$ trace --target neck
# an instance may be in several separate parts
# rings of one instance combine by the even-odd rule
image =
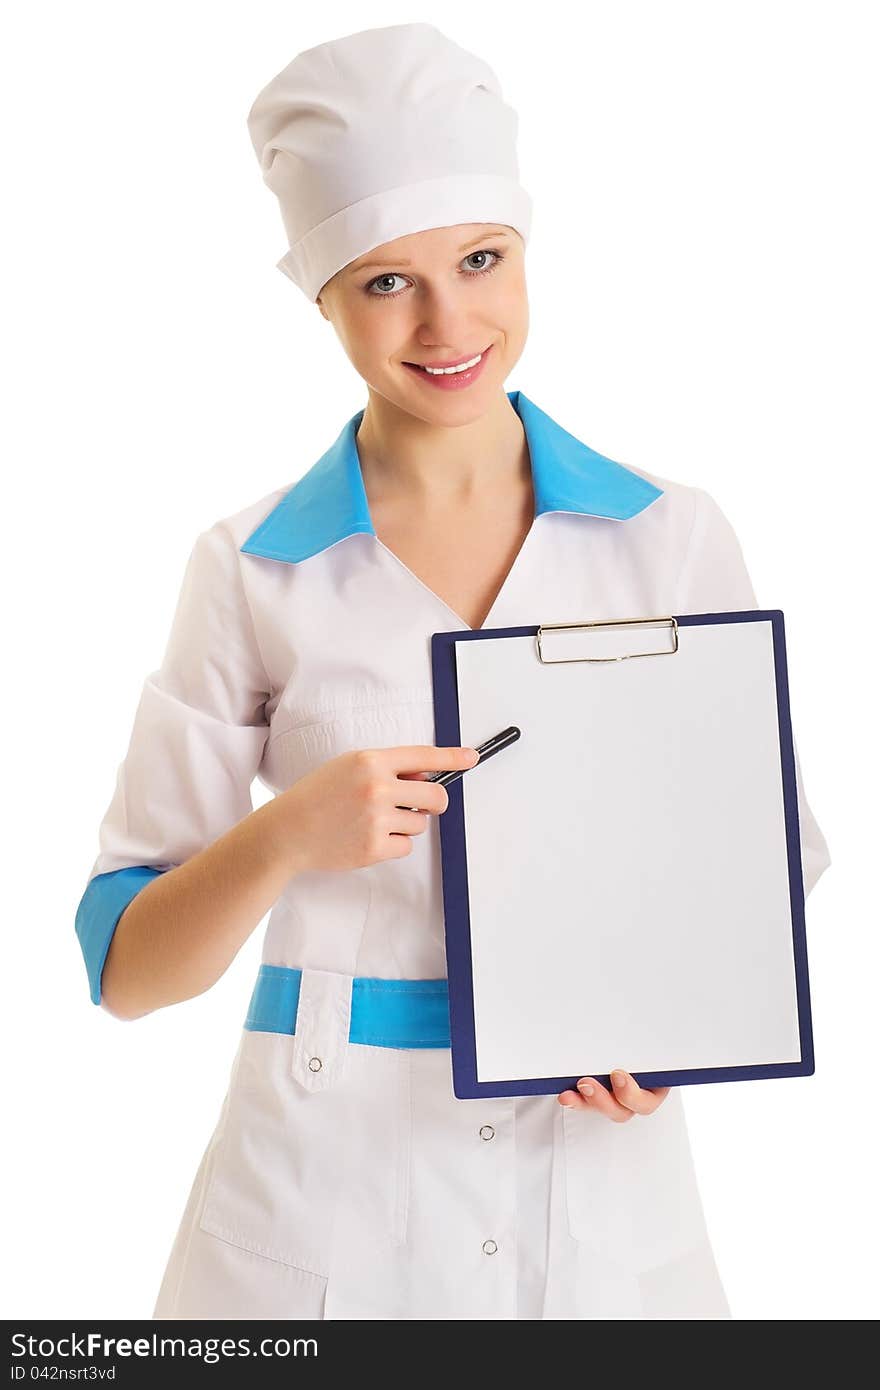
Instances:
[[[369,402],[355,437],[368,501],[379,505],[385,501],[405,501],[421,506],[452,504],[474,500],[531,485],[531,470],[524,428],[506,393],[502,390],[486,413],[468,424],[452,427],[434,425],[405,412],[371,390]]]

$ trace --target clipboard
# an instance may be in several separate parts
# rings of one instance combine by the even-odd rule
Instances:
[[[436,744],[476,746],[510,724],[522,733],[510,747],[448,785],[449,807],[439,818],[454,1095],[459,1098],[559,1093],[589,1074],[610,1087],[610,1070],[622,1066],[645,1088],[810,1075],[814,1066],[800,837],[783,612],[766,609],[437,632],[431,642]]]

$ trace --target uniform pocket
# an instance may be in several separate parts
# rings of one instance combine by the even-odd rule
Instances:
[[[327,1275],[333,1228],[333,1213],[344,1151],[345,1097],[342,1086],[308,1091],[294,1078],[291,1068],[292,1036],[255,1032],[245,1033],[225,1105],[212,1169],[199,1221],[202,1230],[269,1259],[319,1275]]]
[[[656,1112],[618,1124],[594,1112],[566,1107],[562,1108],[568,1224],[571,1235],[614,1262],[634,1272],[667,1262],[708,1239],[680,1093],[674,1087]]]
[[[212,1168],[199,1221],[200,1229],[232,1244],[285,1265],[328,1278],[338,1237],[343,1255],[354,1225],[350,1212],[382,1241],[400,1242],[404,1230],[408,1140],[408,1102],[405,1089],[406,1075],[392,1050],[345,1043],[345,1066],[335,1070],[332,1082],[310,1088],[298,1080],[294,1036],[254,1031],[245,1031],[221,1121]]]

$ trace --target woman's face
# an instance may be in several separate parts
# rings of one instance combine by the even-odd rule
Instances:
[[[332,324],[352,365],[372,390],[406,412],[432,423],[466,422],[484,413],[521,355],[528,333],[528,309],[522,237],[511,227],[477,223],[435,228],[404,236],[375,248],[343,268],[323,287],[318,302],[321,312]],[[425,372],[406,364],[453,364],[481,353],[486,355],[472,383],[450,390],[432,385]]]

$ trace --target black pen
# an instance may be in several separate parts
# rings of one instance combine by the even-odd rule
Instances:
[[[502,750],[521,736],[521,730],[515,726],[510,726],[475,749],[479,755],[478,763],[469,768],[452,770],[433,773],[419,780],[439,783],[445,786],[468,772],[472,771],[489,757]],[[419,808],[401,806],[396,809],[418,810]]]

